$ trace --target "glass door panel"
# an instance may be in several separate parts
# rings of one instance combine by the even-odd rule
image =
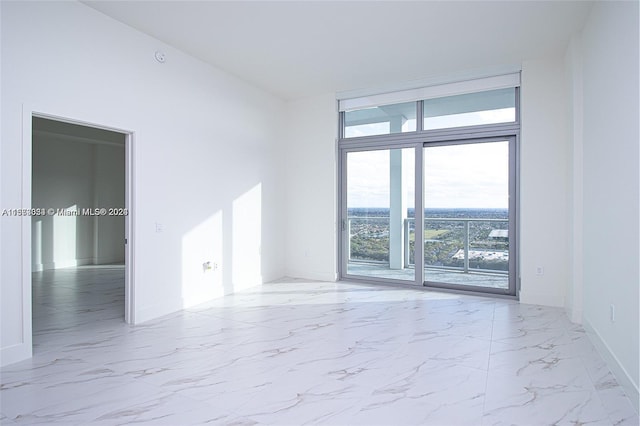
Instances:
[[[511,263],[509,226],[510,222],[510,140],[496,142],[456,143],[424,146],[424,201],[425,209],[424,232],[424,264],[425,284],[430,286],[479,290],[483,288],[506,293],[510,288],[510,267]]]
[[[346,153],[346,217],[343,221],[344,248],[343,269],[351,276],[397,280],[415,281],[415,261],[414,257],[415,237],[415,156],[415,148],[406,148],[349,152]]]

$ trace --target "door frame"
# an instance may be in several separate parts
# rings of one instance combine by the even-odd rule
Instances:
[[[95,128],[125,134],[125,207],[128,213],[125,217],[125,322],[134,325],[136,321],[135,260],[135,206],[136,202],[134,161],[135,157],[135,131],[103,123],[98,123],[65,114],[61,114],[46,108],[38,108],[28,105],[23,105],[22,114],[22,156],[21,207],[25,209],[32,209],[32,182],[33,178],[32,161],[33,145],[32,122],[33,117],[43,118],[71,124]],[[22,241],[21,262],[22,272],[21,283],[22,287],[23,343],[28,346],[30,357],[33,353],[32,329],[33,331],[32,316],[32,233],[31,216],[24,216],[21,221],[21,236]]]
[[[508,280],[509,284],[507,290],[488,287],[462,285],[436,282],[424,281],[423,285],[428,288],[477,293],[511,296],[516,296],[518,292],[518,265],[519,259],[518,252],[519,240],[518,236],[519,210],[519,197],[518,190],[519,186],[518,139],[517,135],[503,136],[451,139],[443,141],[424,142],[423,148],[443,146],[464,145],[498,142],[508,142],[509,151],[508,166],[508,191],[509,195],[508,208],[509,257],[508,272]]]
[[[414,149],[414,173],[415,177],[414,186],[414,198],[415,230],[416,234],[422,231],[424,219],[424,209],[422,193],[423,189],[423,175],[422,171],[423,157],[423,143],[409,142],[411,143],[388,145],[379,145],[371,147],[347,147],[340,149],[340,165],[339,188],[340,197],[339,208],[339,224],[338,228],[339,236],[339,278],[347,280],[399,284],[422,285],[424,280],[424,268],[420,267],[423,257],[423,247],[415,244],[415,252],[414,256],[416,260],[414,280],[405,280],[354,275],[349,274],[347,266],[348,260],[348,236],[346,236],[347,229],[346,225],[348,218],[347,191],[347,157],[349,153],[382,150],[405,149]]]

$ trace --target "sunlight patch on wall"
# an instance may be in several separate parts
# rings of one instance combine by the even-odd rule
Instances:
[[[77,215],[78,209],[77,205],[73,205],[66,208],[61,215],[60,210],[53,218],[53,262],[56,268],[72,267],[77,266],[76,250],[77,248]]]
[[[43,251],[42,242],[42,220],[36,220],[32,232],[32,269],[35,271],[43,271],[43,256],[42,249]]]
[[[182,304],[184,308],[196,305],[217,297],[224,295],[224,289],[222,281],[223,252],[223,211],[219,211],[195,227],[182,237]]]

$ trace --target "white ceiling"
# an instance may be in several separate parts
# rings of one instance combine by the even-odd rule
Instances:
[[[591,8],[592,2],[576,1],[285,1],[87,1],[82,3],[287,100],[296,99],[323,93],[388,86],[392,84],[455,73],[521,64],[523,60],[540,58],[564,52],[571,35],[580,30]]]

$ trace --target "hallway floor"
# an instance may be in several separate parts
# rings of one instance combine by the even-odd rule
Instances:
[[[169,425],[209,424],[258,425],[509,425],[583,424],[598,425],[638,425],[638,416],[580,326],[571,323],[561,309],[519,304],[515,301],[438,293],[421,289],[291,280],[268,284],[132,327],[124,323],[123,267],[84,268],[34,274],[34,358],[1,369],[0,424],[118,425],[130,424]]]

